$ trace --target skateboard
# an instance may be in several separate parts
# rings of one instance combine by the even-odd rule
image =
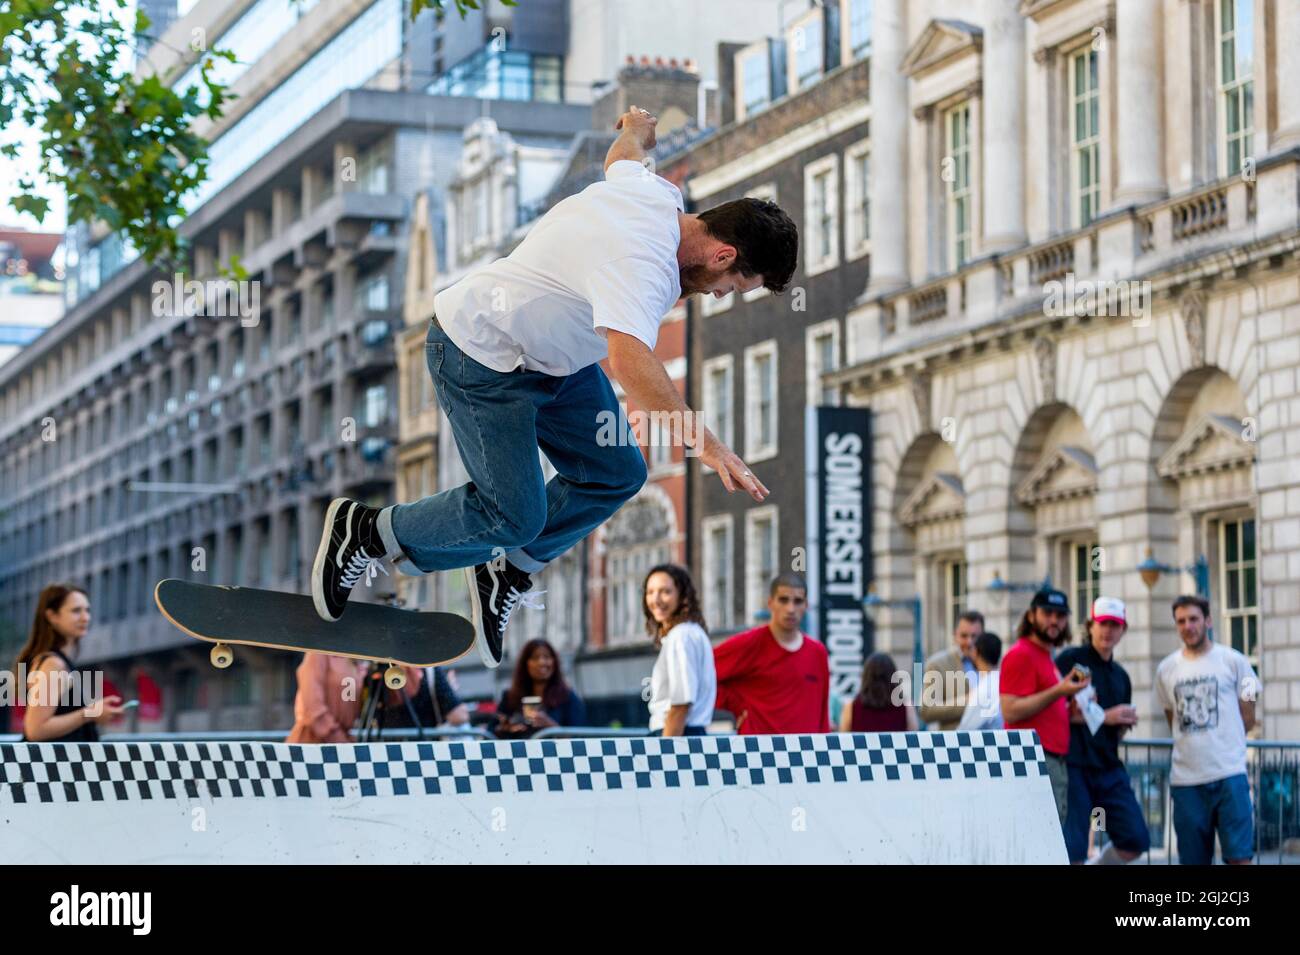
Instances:
[[[330,654],[390,664],[383,677],[391,689],[401,689],[406,682],[402,666],[428,667],[450,663],[465,655],[475,645],[476,631],[470,619],[447,612],[420,612],[360,601],[349,604],[342,617],[334,623],[319,618],[311,596],[252,588],[210,585],[165,578],[155,586],[155,601],[168,621],[192,637],[214,644],[210,656],[213,666],[223,669],[230,666],[235,656],[231,644]]]

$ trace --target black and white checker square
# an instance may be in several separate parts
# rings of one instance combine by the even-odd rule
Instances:
[[[972,732],[576,739],[566,740],[417,742],[316,746],[235,742],[0,744],[0,803],[60,802],[205,798],[271,798],[563,792],[722,786],[982,779],[1047,775],[1035,734],[1027,731]]]

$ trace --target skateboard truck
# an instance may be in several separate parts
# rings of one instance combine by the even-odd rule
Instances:
[[[232,665],[234,658],[233,647],[223,643],[216,643],[210,652],[210,660],[213,666],[218,669],[226,669]],[[384,672],[384,682],[387,687],[394,690],[400,690],[406,685],[407,679],[404,669],[396,663],[391,662]]]

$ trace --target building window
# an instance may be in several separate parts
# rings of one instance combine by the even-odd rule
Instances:
[[[772,96],[768,45],[766,41],[762,41],[737,56],[740,78],[740,98],[742,106],[742,118],[760,110],[771,101]]]
[[[717,297],[710,293],[703,294],[701,304],[701,314],[707,317],[728,310],[735,302],[735,291],[721,297]]]
[[[729,515],[718,515],[705,518],[702,523],[704,554],[704,605],[703,610],[705,617],[715,630],[729,625],[733,615],[733,594],[732,590],[734,549],[734,529],[733,518]]]
[[[1070,586],[1070,596],[1076,618],[1075,625],[1086,632],[1093,602],[1100,593],[1102,552],[1098,542],[1093,540],[1085,542],[1073,541],[1067,543],[1067,561]]]
[[[494,37],[487,45],[437,78],[425,91],[431,95],[470,97],[492,100],[563,102],[563,62],[560,56],[552,54],[535,54],[525,51],[508,49]]]
[[[971,257],[972,215],[970,157],[970,103],[963,103],[945,114],[945,176],[948,186],[948,225],[950,255],[954,270],[963,267]]]
[[[299,580],[301,551],[300,545],[298,515],[297,508],[292,507],[284,510],[284,526],[286,538],[285,561],[282,577],[296,584]]]
[[[1071,142],[1070,172],[1073,222],[1077,226],[1086,226],[1098,215],[1100,195],[1099,149],[1099,109],[1098,52],[1090,47],[1071,57],[1069,66]]]
[[[652,471],[666,467],[672,463],[672,444],[673,438],[670,427],[665,426],[665,420],[656,413],[649,416],[649,425],[647,437],[648,442],[647,449],[648,469]]]
[[[848,11],[844,17],[849,25],[848,35],[851,60],[859,59],[869,54],[871,47],[871,20],[873,0],[843,0]]]
[[[374,428],[385,424],[387,420],[388,406],[387,390],[386,386],[380,384],[367,387],[364,393],[364,403],[363,422],[365,427]]]
[[[611,644],[627,644],[637,640],[645,631],[644,602],[643,587],[650,568],[668,561],[668,548],[662,545],[642,545],[610,552],[607,563],[609,604],[607,614],[607,633]]]
[[[1250,156],[1253,131],[1253,100],[1254,0],[1219,0],[1217,8],[1218,32],[1218,84],[1221,115],[1219,123],[1222,154],[1221,166],[1225,175],[1236,175]]]
[[[768,506],[746,510],[746,564],[745,569],[746,591],[746,622],[754,622],[758,613],[766,608],[768,592],[772,579],[776,576],[779,563],[778,546],[778,509],[774,506]]]
[[[793,53],[793,75],[789,89],[794,92],[809,85],[822,73],[824,61],[823,54],[823,24],[820,10],[814,10],[805,21],[792,27],[789,36],[790,49]]]
[[[808,234],[805,274],[811,276],[835,267],[838,263],[838,155],[832,154],[805,166],[805,227]]]
[[[947,627],[947,633],[954,633],[960,615],[968,609],[967,563],[963,560],[949,560],[940,564],[944,590],[944,617]]]
[[[836,405],[840,402],[838,388],[824,386],[820,379],[824,373],[837,370],[840,366],[839,357],[839,321],[833,319],[807,328],[805,335],[806,354],[806,401],[809,406]]]
[[[745,456],[748,463],[776,456],[778,443],[777,368],[776,340],[768,341],[745,349],[745,388],[746,398],[745,419],[746,425],[744,438]]]
[[[707,360],[703,367],[703,412],[706,426],[728,447],[734,447],[733,435],[734,405],[734,365],[732,356],[724,355]]]
[[[363,279],[358,283],[355,302],[357,311],[366,310],[386,310],[389,306],[389,286],[387,274],[380,274]]]
[[[869,194],[870,172],[870,148],[868,140],[863,140],[847,150],[845,156],[846,196],[846,260],[853,260],[867,253],[870,246],[870,201]]]
[[[1251,518],[1222,522],[1220,526],[1219,552],[1221,556],[1220,610],[1222,633],[1226,634],[1231,646],[1246,656],[1255,668],[1259,667],[1258,644],[1258,616],[1256,564],[1255,520]]]

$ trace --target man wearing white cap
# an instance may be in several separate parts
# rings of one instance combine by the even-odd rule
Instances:
[[[1074,697],[1071,707],[1070,747],[1067,759],[1069,775],[1068,805],[1064,833],[1069,860],[1076,864],[1087,861],[1089,828],[1104,831],[1110,840],[1105,850],[1093,861],[1105,864],[1126,864],[1146,852],[1150,844],[1147,826],[1132,789],[1131,781],[1119,756],[1119,739],[1137,723],[1137,711],[1131,704],[1131,682],[1125,670],[1114,658],[1114,650],[1127,630],[1126,609],[1121,600],[1102,596],[1093,601],[1085,643],[1063,649],[1056,659],[1058,669],[1085,668],[1091,675],[1091,685]]]

